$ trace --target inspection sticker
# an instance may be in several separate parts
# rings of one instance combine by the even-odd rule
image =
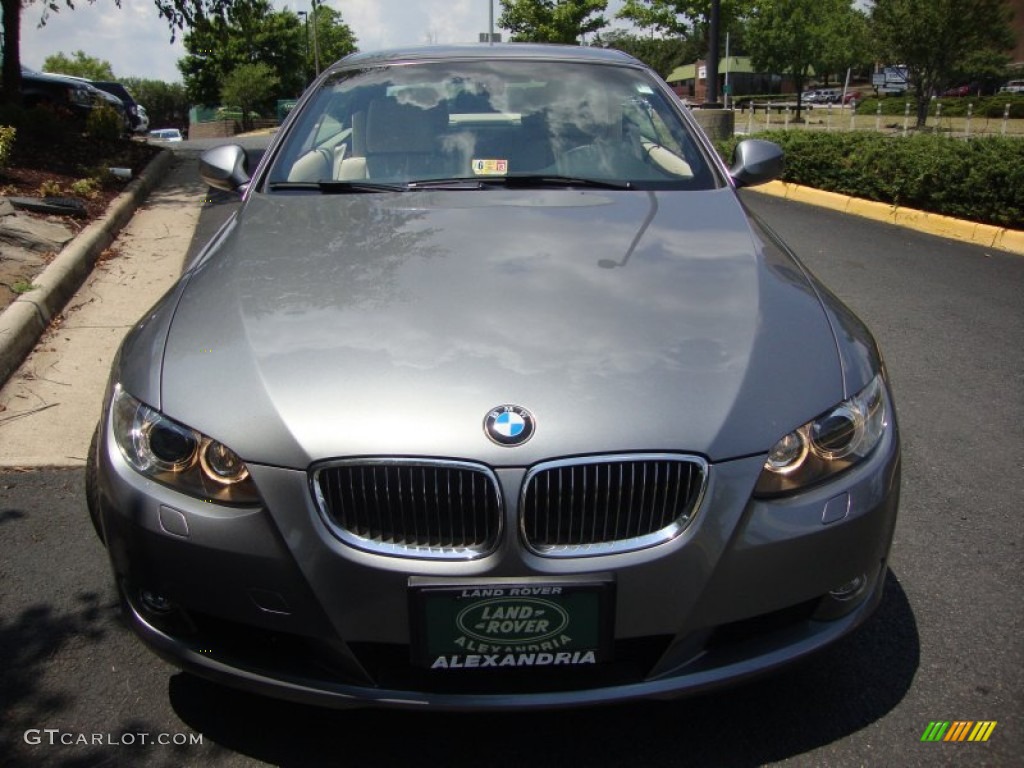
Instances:
[[[472,170],[475,175],[493,176],[498,175],[506,175],[508,171],[508,161],[505,159],[474,159],[472,162]]]

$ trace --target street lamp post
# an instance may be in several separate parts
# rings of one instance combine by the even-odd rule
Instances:
[[[707,85],[705,106],[716,108],[721,106],[718,102],[718,80],[719,46],[720,0],[711,0],[709,24],[709,48],[706,69],[706,81]]]
[[[315,76],[319,76],[320,68],[319,50],[317,33],[318,21],[318,17],[317,10],[318,4],[317,0],[311,0],[312,14],[313,42],[314,54]]]
[[[296,11],[297,15],[303,18],[303,21],[305,29],[305,47],[304,68],[304,72],[307,82],[309,81],[308,74],[308,66],[310,49],[309,46],[309,24],[308,13],[304,11]]]

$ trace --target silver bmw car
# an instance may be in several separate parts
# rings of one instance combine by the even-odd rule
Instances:
[[[774,669],[830,643],[862,623],[880,602],[898,505],[901,452],[885,366],[868,331],[738,199],[735,188],[776,178],[784,162],[778,146],[753,139],[740,143],[729,169],[664,83],[640,62],[615,51],[513,44],[416,49],[350,56],[329,69],[311,86],[254,169],[240,146],[220,146],[203,156],[199,171],[211,186],[239,191],[243,202],[170,291],[127,336],[116,360],[87,472],[90,511],[107,550],[130,624],[152,650],[187,671],[251,691],[314,704],[486,709],[583,705],[690,693]]]

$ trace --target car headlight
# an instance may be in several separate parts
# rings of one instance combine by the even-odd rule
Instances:
[[[866,387],[853,397],[840,403],[820,416],[781,438],[770,450],[755,488],[755,495],[772,496],[796,491],[826,479],[852,466],[868,456],[881,439],[889,423],[889,408],[885,386],[879,374]]]
[[[242,459],[225,445],[171,419],[134,398],[117,385],[112,400],[112,417],[114,437],[123,457],[135,470],[156,481],[192,496],[217,503],[234,504],[259,504],[258,492]]]
[[[88,89],[72,86],[68,86],[68,97],[70,102],[84,106],[90,106],[93,102],[92,95]]]

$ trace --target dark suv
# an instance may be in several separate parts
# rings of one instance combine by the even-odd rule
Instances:
[[[22,66],[21,79],[21,92],[23,104],[27,107],[43,105],[66,110],[74,117],[84,122],[95,108],[105,102],[99,91],[86,81],[62,75],[43,73]]]
[[[140,130],[141,117],[138,109],[139,105],[125,86],[119,82],[97,81],[90,81],[93,86],[109,94],[116,96],[123,104],[131,131],[135,131]]]
[[[91,81],[83,77],[68,75],[59,75],[85,83],[96,91],[102,102],[113,108],[120,116],[124,125],[124,133],[129,136],[134,130],[138,122],[137,109],[137,104],[124,87],[119,83],[111,83]],[[106,86],[117,86],[124,95],[124,98],[115,89]],[[129,109],[129,103],[125,99],[130,100],[133,108]]]

